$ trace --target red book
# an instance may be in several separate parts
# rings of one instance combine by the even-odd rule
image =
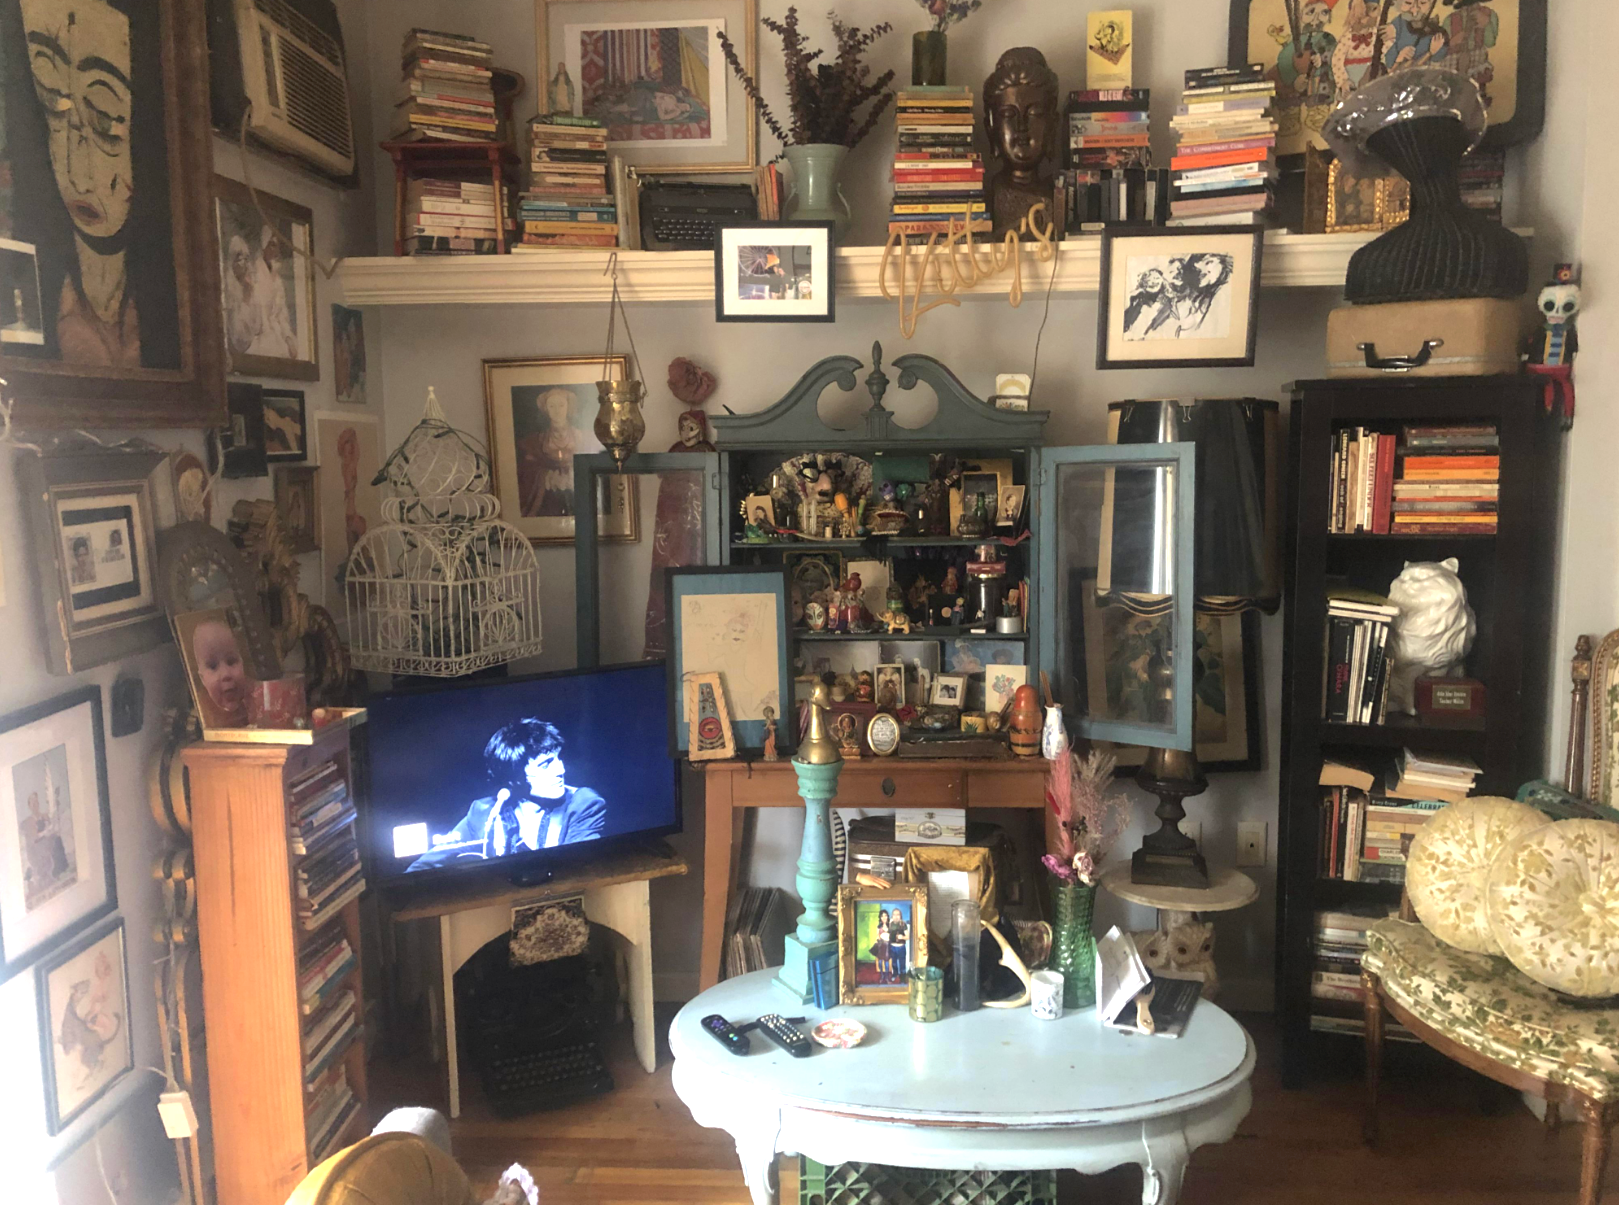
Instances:
[[[1274,146],[1275,140],[1273,136],[1228,140],[1197,145],[1197,150],[1188,152],[1188,157],[1242,150],[1264,149]]]
[[[1171,161],[1170,166],[1172,170],[1186,170],[1199,168],[1234,165],[1255,162],[1264,162],[1271,156],[1268,146],[1250,149],[1174,156]]]
[[[1379,434],[1372,522],[1372,532],[1380,534],[1388,534],[1390,530],[1390,521],[1392,506],[1396,437],[1391,434]]]
[[[896,170],[894,174],[895,183],[946,183],[950,182],[973,183],[981,183],[983,179],[983,169],[945,170]]]

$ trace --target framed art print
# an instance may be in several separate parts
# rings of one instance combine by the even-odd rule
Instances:
[[[53,948],[112,912],[117,904],[100,689],[88,686],[0,718],[0,980],[10,977]]]
[[[757,79],[757,0],[535,0],[536,44],[542,112],[562,112],[599,119],[607,129],[610,151],[628,166],[665,175],[750,171],[757,165],[757,127],[754,104],[726,62],[719,41],[723,33],[737,49],[749,73]]]
[[[670,652],[671,752],[676,758],[687,756],[690,747],[684,683],[692,675],[719,673],[728,705],[728,719],[738,747],[754,750],[762,749],[767,708],[775,718],[788,715],[793,696],[788,633],[789,581],[785,567],[730,567],[672,568],[666,570],[666,612],[672,626]],[[792,723],[777,724],[778,751],[787,756],[797,745]]]
[[[716,236],[715,265],[716,320],[720,322],[835,322],[836,261],[832,222],[745,222],[722,225]]]
[[[40,608],[52,672],[67,675],[147,650],[167,640],[167,624],[155,583],[156,556],[154,474],[168,468],[163,453],[98,451],[56,456],[20,455],[16,469],[27,504],[38,576]]]
[[[273,493],[276,513],[280,516],[281,525],[295,555],[317,551],[320,545],[319,499],[316,488],[317,470],[311,466],[277,467],[273,472]]]
[[[221,264],[225,334],[233,373],[318,381],[312,215],[308,209],[259,190],[251,193],[245,185],[225,177],[215,177],[216,217]]]
[[[906,1002],[908,995],[907,972],[928,965],[928,887],[924,884],[891,886],[884,888],[848,884],[838,887],[838,934],[840,1001],[847,1006]]]
[[[303,391],[265,388],[262,397],[265,460],[270,463],[301,462],[308,458],[308,443],[305,395]]]
[[[129,1021],[129,992],[124,923],[120,917],[55,953],[38,967],[36,988],[48,1131],[53,1137],[63,1131],[135,1067]]]
[[[494,492],[501,502],[501,517],[517,526],[534,544],[572,544],[575,536],[574,455],[604,451],[592,428],[599,401],[595,383],[602,379],[620,380],[626,371],[627,357],[564,356],[483,361],[488,428],[488,440]],[[612,543],[633,543],[639,539],[639,495],[636,476],[613,473],[598,477],[598,539]]]
[[[362,310],[333,303],[331,307],[332,321],[332,335],[336,399],[339,403],[361,405],[366,404],[366,351]]]
[[[138,4],[95,4],[93,17],[69,3],[9,0],[0,6],[0,46],[6,47],[6,68],[0,75],[0,109],[6,116],[0,163],[7,185],[0,193],[0,372],[17,399],[14,420],[20,428],[197,427],[219,422],[226,363],[219,302],[219,269],[211,233],[211,133],[207,89],[208,68],[204,0],[151,0]]]
[[[1106,229],[1102,238],[1097,348],[1097,369],[1229,367],[1250,366],[1254,363],[1263,232],[1259,226],[1215,226],[1174,228]]]
[[[322,411],[315,414],[316,451],[321,469],[316,475],[316,508],[325,587],[325,608],[337,617],[346,614],[344,588],[349,558],[361,538],[382,523],[381,488],[375,481],[383,462],[379,424],[373,416]]]

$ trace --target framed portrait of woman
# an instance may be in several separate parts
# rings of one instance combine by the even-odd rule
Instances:
[[[26,427],[195,426],[217,423],[222,416],[225,372],[218,265],[211,214],[208,90],[184,83],[208,78],[203,0],[0,0],[0,178],[8,181],[0,190],[0,370],[16,399],[15,421]]]
[[[501,517],[517,526],[534,544],[572,544],[575,536],[575,496],[573,456],[605,450],[592,429],[598,404],[596,382],[604,378],[620,381],[626,372],[626,357],[575,356],[484,361],[489,448],[494,490],[501,503]],[[639,497],[637,476],[609,473],[598,478],[598,536],[606,542],[633,543],[639,539]]]

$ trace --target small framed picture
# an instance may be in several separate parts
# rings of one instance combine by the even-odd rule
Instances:
[[[1103,232],[1098,313],[1097,369],[1234,367],[1254,364],[1263,233],[1259,226],[1200,227],[1135,229],[1112,227]]]
[[[336,400],[340,403],[364,405],[366,401],[366,352],[363,323],[363,311],[334,303],[331,307]]]
[[[989,522],[993,525],[998,523],[998,509],[1000,482],[998,475],[993,472],[969,472],[963,474],[961,488],[962,499],[961,512],[969,516],[977,512],[978,499],[982,496]]]
[[[874,673],[874,699],[879,710],[896,710],[906,704],[905,679],[905,668],[903,663],[877,664]]]
[[[835,322],[835,256],[832,222],[756,222],[725,225],[716,237],[715,264],[716,321],[722,322]]]
[[[736,744],[721,673],[713,672],[686,674],[684,680],[684,708],[688,729],[687,757],[692,761],[727,759],[736,756]]]
[[[304,391],[265,388],[262,393],[265,460],[271,463],[300,462],[308,459],[308,443]]]
[[[930,704],[936,706],[960,707],[964,704],[966,681],[965,675],[939,674],[933,677],[931,689]]]
[[[1001,489],[998,505],[996,511],[996,526],[1007,527],[1015,526],[1022,513],[1026,490],[1024,485],[1008,485]]]
[[[294,555],[317,551],[320,546],[319,501],[316,489],[316,469],[312,467],[278,467],[273,474],[275,507]]]
[[[243,653],[243,622],[235,608],[220,607],[177,615],[174,620],[176,638],[196,706],[204,729],[238,729],[248,727],[248,698],[252,682]]]
[[[223,295],[224,325],[232,372],[300,380],[319,380],[315,315],[315,276],[311,210],[259,190],[255,196],[245,185],[218,175],[214,180]]]
[[[265,440],[265,410],[263,386],[251,382],[233,381],[227,384],[227,422],[218,432],[218,457],[216,461],[214,443],[209,444],[209,470],[213,471],[223,465],[222,476],[228,479],[260,478],[268,473]]]
[[[999,714],[1010,704],[1017,688],[1028,683],[1028,669],[1027,665],[990,664],[985,666],[985,711],[991,714]]]
[[[883,888],[842,884],[838,897],[838,925],[840,1000],[845,1005],[904,1003],[908,996],[907,977],[910,970],[927,966],[928,890],[925,884],[899,885]]]
[[[755,494],[747,497],[744,502],[744,517],[746,526],[767,533],[772,532],[776,529],[773,497],[768,494]]]
[[[118,917],[104,927],[59,950],[35,969],[48,1133],[54,1137],[73,1122],[134,1068],[130,1023],[124,922]]]

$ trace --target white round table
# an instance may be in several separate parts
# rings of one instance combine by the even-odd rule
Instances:
[[[1067,1014],[1057,1022],[1038,1021],[1028,1010],[981,1009],[928,1024],[911,1022],[904,1005],[797,1009],[771,986],[775,971],[763,971],[725,981],[686,1004],[671,1026],[674,1089],[701,1125],[731,1133],[755,1205],[776,1204],[775,1161],[778,1153],[802,1154],[828,1165],[854,1161],[933,1169],[1022,1170],[1069,1168],[1092,1174],[1129,1162],[1144,1167],[1144,1205],[1174,1205],[1191,1150],[1230,1138],[1250,1108],[1254,1047],[1243,1027],[1215,1005],[1202,1000],[1179,1039],[1133,1036],[1099,1027],[1094,1008]],[[848,1016],[868,1026],[867,1041],[852,1050],[815,1049],[809,1058],[794,1059],[761,1034],[751,1033],[752,1054],[738,1058],[699,1028],[700,1018],[716,1012],[738,1026],[768,1012],[808,1016],[804,1031],[826,1017]]]

